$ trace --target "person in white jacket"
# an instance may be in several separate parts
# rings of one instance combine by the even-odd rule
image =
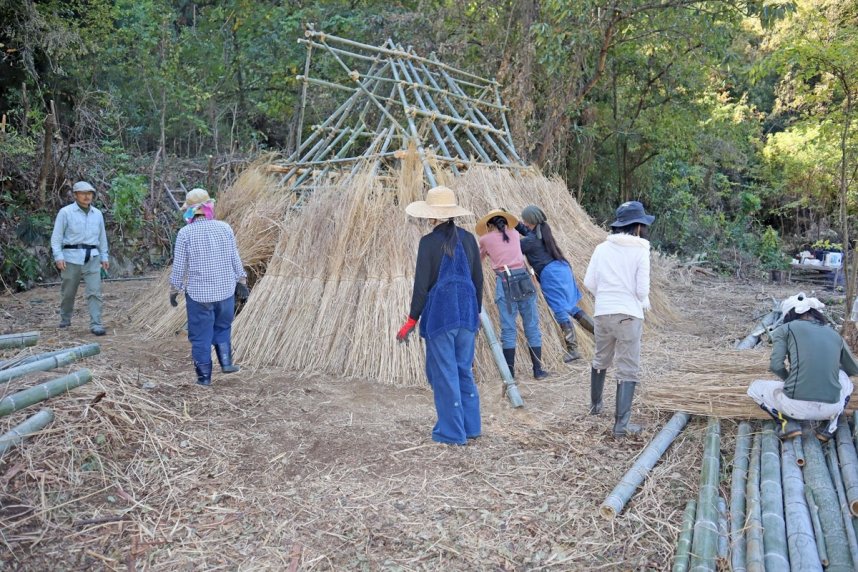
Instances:
[[[602,412],[602,396],[607,369],[614,363],[616,367],[617,389],[615,422],[612,435],[617,438],[640,433],[641,426],[630,423],[631,408],[636,385],[639,381],[641,344],[644,314],[649,307],[650,271],[650,244],[646,237],[655,217],[646,213],[642,203],[630,200],[616,209],[616,220],[611,224],[612,232],[605,241],[597,246],[589,263],[583,284],[594,295],[595,351],[591,372],[591,397],[590,414],[597,415]]]

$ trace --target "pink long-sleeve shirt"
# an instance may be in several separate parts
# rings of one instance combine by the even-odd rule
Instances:
[[[520,235],[516,230],[507,228],[506,233],[509,238],[509,242],[504,242],[502,233],[496,230],[492,230],[479,238],[479,245],[481,258],[488,256],[490,259],[492,269],[498,271],[503,270],[506,265],[510,270],[524,268],[525,266],[525,259],[520,246]]]

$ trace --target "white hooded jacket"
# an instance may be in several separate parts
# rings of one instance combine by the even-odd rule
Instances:
[[[644,310],[649,310],[650,270],[650,244],[648,240],[627,234],[612,234],[602,243],[597,246],[589,263],[584,280],[584,285],[595,296],[595,307],[594,316],[614,314],[624,314],[644,319]]]

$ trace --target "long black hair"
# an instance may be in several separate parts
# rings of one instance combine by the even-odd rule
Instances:
[[[487,223],[493,226],[498,229],[501,233],[503,237],[503,242],[509,242],[509,237],[506,232],[507,225],[507,221],[505,217],[498,215],[488,220]]]
[[[824,315],[817,310],[812,308],[801,314],[796,313],[794,307],[784,316],[783,323],[788,323],[798,319],[808,319],[804,317],[807,316],[811,319],[807,321],[815,321],[821,325],[827,325],[827,321]]]
[[[538,225],[543,243],[550,256],[555,260],[567,260],[565,256],[553,236],[553,233],[550,226],[547,222],[543,222]]]
[[[648,231],[649,229],[647,225],[640,223],[632,223],[628,225],[616,227],[612,227],[612,234],[627,234],[640,237],[645,239],[648,238]]]
[[[450,218],[438,225],[444,237],[442,245],[442,250],[443,254],[452,257],[454,256],[456,245],[459,239],[457,229],[453,219]]]

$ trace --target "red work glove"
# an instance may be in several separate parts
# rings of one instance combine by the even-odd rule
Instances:
[[[396,338],[399,342],[407,342],[409,335],[415,327],[418,321],[409,316],[406,321],[397,333]]]

